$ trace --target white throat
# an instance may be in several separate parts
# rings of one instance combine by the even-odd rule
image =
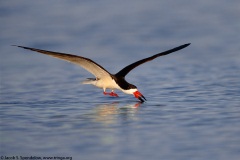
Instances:
[[[136,89],[131,89],[127,90],[121,90],[125,93],[128,94],[132,94],[137,91],[139,90]]]

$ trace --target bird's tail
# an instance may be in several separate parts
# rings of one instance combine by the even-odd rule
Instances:
[[[85,84],[90,84],[94,85],[96,82],[96,78],[88,78],[80,83]]]

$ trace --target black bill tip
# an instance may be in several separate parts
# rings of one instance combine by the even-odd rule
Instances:
[[[141,102],[142,103],[146,101],[147,101],[145,97],[142,95],[143,96],[139,96],[138,98]]]

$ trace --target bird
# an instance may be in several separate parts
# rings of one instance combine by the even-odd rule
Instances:
[[[14,46],[19,47],[24,49],[33,51],[41,53],[49,56],[67,61],[75,64],[80,66],[95,76],[94,78],[87,78],[84,82],[83,80],[82,84],[90,84],[103,89],[103,94],[115,97],[119,97],[118,96],[114,91],[116,89],[120,90],[126,94],[130,94],[134,95],[135,98],[139,99],[142,104],[144,102],[148,100],[143,96],[143,95],[137,88],[136,86],[126,81],[125,76],[132,70],[138,66],[144,63],[151,61],[156,58],[162,56],[175,52],[184,48],[190,45],[192,43],[187,43],[171,49],[140,60],[133,63],[125,67],[115,74],[112,74],[97,63],[90,59],[85,57],[64,53],[45,50],[34,48],[17,45],[11,45]],[[111,92],[106,92],[106,88],[111,90]]]

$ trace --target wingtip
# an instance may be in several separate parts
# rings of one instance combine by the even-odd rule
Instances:
[[[16,45],[10,45],[13,46],[25,49],[29,49],[31,48],[27,47]]]
[[[192,43],[187,43],[182,45],[176,48],[181,49],[182,49],[187,47]]]
[[[13,46],[23,48],[25,48],[23,46],[15,45],[10,45]]]

